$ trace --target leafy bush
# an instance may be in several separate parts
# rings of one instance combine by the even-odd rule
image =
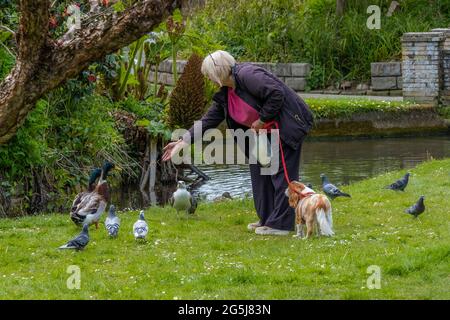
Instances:
[[[12,67],[13,67],[15,60],[6,50],[0,47],[0,82],[7,75]]]
[[[349,0],[344,17],[335,16],[336,0],[244,0],[234,1],[212,0],[207,3],[206,8],[194,16],[191,27],[201,34],[211,37],[222,44],[241,61],[290,62],[308,62],[313,64],[313,81],[315,86],[322,87],[344,79],[367,81],[370,77],[370,62],[397,60],[401,58],[401,45],[400,38],[404,32],[428,31],[433,28],[449,26],[450,22],[450,2],[446,0],[402,0],[400,10],[391,17],[385,16],[392,0]],[[382,10],[380,30],[370,30],[365,26],[369,16],[366,12],[368,5],[378,4]]]
[[[39,101],[34,109],[27,117],[24,124],[20,127],[15,137],[9,141],[6,145],[0,146],[0,179],[9,186],[8,192],[20,198],[30,199],[37,194],[50,201],[40,203],[41,207],[35,208],[28,207],[22,209],[26,211],[43,210],[41,209],[57,210],[66,206],[70,200],[69,195],[76,191],[80,185],[85,185],[88,177],[88,171],[94,166],[99,166],[106,158],[123,167],[129,167],[123,138],[115,128],[115,124],[110,114],[114,107],[107,99],[96,95],[92,95],[82,82],[71,80],[68,84],[51,92],[46,98]],[[86,95],[81,94],[84,90],[88,90]]]

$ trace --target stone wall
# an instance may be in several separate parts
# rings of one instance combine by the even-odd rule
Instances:
[[[286,83],[289,87],[298,92],[305,91],[307,84],[307,78],[311,70],[311,65],[306,63],[265,63],[251,62],[254,64],[262,67],[270,71]],[[171,60],[166,60],[161,63],[158,69],[158,81],[163,84],[173,86],[174,82],[172,71],[172,64]],[[187,62],[185,61],[177,61],[177,72],[181,75]],[[154,80],[154,74],[153,70],[150,74],[150,81]]]
[[[403,82],[403,93],[404,99],[420,103],[427,103],[438,104],[440,100],[440,96],[443,84],[442,63],[442,54],[445,37],[442,32],[422,32],[420,33],[405,33],[402,38],[402,60]]]
[[[374,94],[389,96],[401,96],[402,94],[403,83],[402,74],[402,62],[376,62],[371,64],[371,89]]]
[[[442,88],[440,98],[442,104],[446,106],[450,106],[450,29],[444,29],[433,29],[432,32],[442,32],[445,38],[443,42],[442,49],[442,53],[441,57],[442,61],[441,65],[442,71]]]

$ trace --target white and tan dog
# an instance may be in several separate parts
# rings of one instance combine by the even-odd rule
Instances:
[[[334,236],[333,227],[331,203],[325,195],[315,193],[315,191],[296,181],[292,181],[287,189],[285,193],[289,200],[289,205],[295,209],[296,217],[296,234],[294,237],[304,238],[303,227],[306,223],[307,231],[306,238],[309,238],[313,234],[314,225],[318,226],[316,232],[325,236]]]

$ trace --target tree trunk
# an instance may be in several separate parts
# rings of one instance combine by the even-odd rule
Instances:
[[[336,15],[340,17],[341,15],[342,17],[345,11],[346,0],[336,0]]]
[[[15,67],[0,85],[0,145],[5,143],[14,136],[29,112],[34,108],[35,104],[42,96],[68,79],[75,77],[92,63],[113,52],[137,40],[158,25],[180,5],[179,0],[142,0],[120,13],[109,11],[101,15],[96,19],[85,19],[89,22],[82,22],[82,28],[76,31],[73,38],[65,41],[61,40],[54,40],[48,37],[49,5],[49,0],[19,0],[19,7],[21,15],[17,34],[18,54]]]

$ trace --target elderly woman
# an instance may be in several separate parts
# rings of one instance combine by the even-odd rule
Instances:
[[[204,58],[201,70],[204,75],[220,86],[220,90],[214,95],[212,105],[206,114],[201,118],[202,131],[217,127],[224,119],[230,129],[252,129],[258,132],[266,123],[276,120],[279,125],[281,144],[283,149],[286,166],[290,180],[299,180],[299,166],[302,143],[312,125],[313,118],[308,106],[297,94],[274,75],[262,68],[248,63],[237,64],[235,60],[227,51],[217,51]],[[259,220],[248,225],[248,229],[260,235],[287,235],[294,226],[295,214],[293,209],[289,207],[288,200],[284,193],[287,187],[283,166],[281,160],[279,170],[273,175],[261,175],[261,164],[250,164],[250,170],[254,203]],[[194,125],[183,138],[175,142],[169,143],[164,149],[163,161],[168,160],[182,149],[188,143],[192,143]]]

